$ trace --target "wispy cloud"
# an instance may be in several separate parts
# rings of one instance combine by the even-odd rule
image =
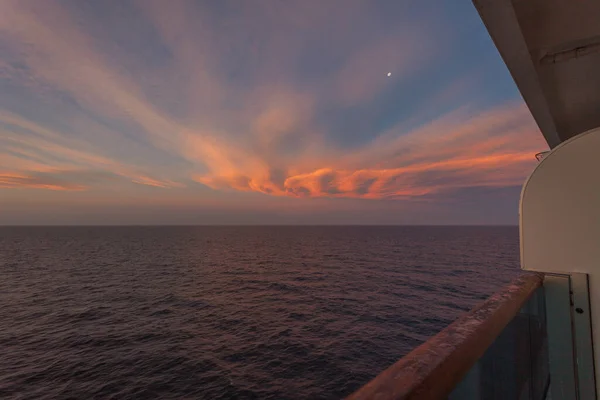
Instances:
[[[0,189],[29,188],[61,190],[83,190],[116,182],[170,189],[200,184],[217,191],[262,193],[273,196],[384,199],[410,199],[438,195],[469,187],[506,187],[520,184],[533,165],[535,152],[545,147],[525,107],[517,101],[482,104],[463,100],[477,90],[478,81],[457,73],[440,80],[437,87],[426,86],[429,74],[441,74],[435,66],[443,63],[453,38],[444,31],[438,14],[390,1],[381,9],[362,1],[301,2],[280,3],[265,1],[251,3],[163,1],[125,2],[111,10],[109,5],[7,0],[0,7],[0,47],[6,55],[0,65],[3,92],[0,115]],[[418,109],[407,117],[402,112],[418,103]],[[362,121],[354,127],[345,120],[355,117]],[[420,117],[440,108],[444,110],[419,121]],[[430,96],[420,99],[417,89]]]
[[[135,183],[159,187],[179,187],[183,184],[167,180],[162,180],[147,176],[136,167],[89,151],[77,149],[90,146],[77,138],[69,139],[59,133],[13,114],[5,112],[0,112],[0,142],[3,146],[4,151],[0,151],[0,167],[8,171],[5,176],[4,188],[15,188],[19,187],[73,190],[83,190],[97,182],[91,177],[100,175],[121,177]],[[71,182],[74,177],[82,174],[73,174],[84,170],[89,171],[88,178],[78,183]]]
[[[495,109],[469,118],[458,112],[439,119],[411,132],[399,132],[394,128],[363,148],[350,155],[336,154],[329,160],[314,161],[316,168],[294,173],[291,164],[282,180],[276,181],[269,173],[272,169],[268,164],[258,164],[258,169],[234,168],[230,164],[227,174],[211,174],[195,177],[198,181],[215,188],[258,191],[269,194],[305,197],[321,196],[334,197],[391,198],[406,198],[472,186],[510,186],[520,184],[535,162],[533,155],[543,145],[541,140],[534,135],[535,127],[524,106],[518,105]]]
[[[0,172],[0,188],[32,188],[41,189],[58,190],[73,191],[84,190],[85,186],[60,181],[52,177],[47,177],[42,174],[30,174],[7,172]]]

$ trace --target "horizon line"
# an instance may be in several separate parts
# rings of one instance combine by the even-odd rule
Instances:
[[[239,224],[39,224],[16,224],[4,225],[0,224],[0,228],[23,227],[518,227],[518,224],[244,224]]]

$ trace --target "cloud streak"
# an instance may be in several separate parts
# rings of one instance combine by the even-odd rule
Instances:
[[[397,199],[415,197],[471,186],[510,186],[520,184],[535,162],[534,153],[543,143],[533,135],[535,128],[525,108],[521,105],[495,109],[463,120],[456,114],[441,118],[409,133],[398,132],[393,129],[368,146],[348,156],[339,155],[312,169],[297,173],[288,172],[278,183],[269,172],[273,167],[256,161],[257,169],[237,168],[231,163],[227,169],[227,174],[214,173],[195,177],[197,181],[217,189],[228,188],[238,190],[256,191],[272,195],[302,197],[346,197],[376,199],[389,198]],[[241,158],[242,165],[246,166],[247,158]]]
[[[183,184],[167,180],[162,180],[145,175],[135,167],[76,147],[86,147],[76,139],[67,140],[64,136],[57,132],[50,130],[16,115],[0,111],[0,141],[3,145],[4,152],[0,152],[0,166],[6,170],[3,180],[3,188],[31,188],[57,190],[84,190],[94,183],[94,176],[114,176],[139,184],[157,187],[181,187]],[[70,182],[78,175],[83,182],[79,183]],[[78,174],[83,170],[88,170],[88,174]]]
[[[31,174],[8,172],[0,172],[0,188],[29,188],[53,190],[76,191],[80,191],[85,189],[85,186],[62,182],[58,180],[37,175]]]
[[[79,191],[123,185],[193,190],[195,185],[236,196],[235,192],[254,192],[276,197],[408,200],[436,196],[471,187],[508,187],[520,184],[534,164],[534,154],[545,146],[523,104],[513,99],[478,104],[474,99],[480,82],[435,66],[443,64],[457,39],[427,6],[417,11],[399,2],[382,2],[380,8],[361,1],[326,2],[319,8],[300,1],[280,6],[278,2],[230,3],[138,1],[110,7],[97,4],[9,0],[2,2],[0,16],[0,47],[6,55],[0,65],[3,92],[0,114],[0,188]],[[426,84],[431,75],[439,76],[432,87]]]

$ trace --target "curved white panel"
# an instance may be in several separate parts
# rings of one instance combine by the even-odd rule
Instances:
[[[524,184],[520,205],[521,261],[522,269],[549,272],[583,272],[591,274],[597,271],[600,276],[600,127],[574,137],[558,146],[545,156]]]
[[[521,268],[525,270],[565,273],[579,272],[589,274],[589,279],[592,331],[596,364],[596,384],[600,383],[600,369],[597,364],[600,359],[600,127],[572,138],[558,146],[545,156],[525,183],[521,196],[520,216]]]

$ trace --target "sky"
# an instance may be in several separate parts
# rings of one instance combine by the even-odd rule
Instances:
[[[0,5],[0,225],[203,224],[517,224],[520,187],[535,165],[535,154],[548,148],[470,0],[257,0],[183,1],[1,0]]]

